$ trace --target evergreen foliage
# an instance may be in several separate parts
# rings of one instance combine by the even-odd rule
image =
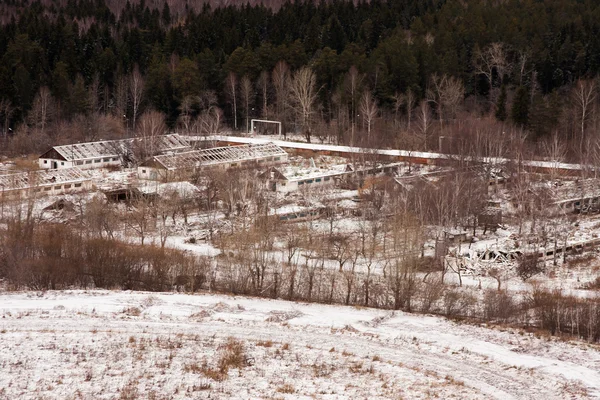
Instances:
[[[506,119],[507,90],[518,88],[512,107],[512,120],[519,124],[528,125],[529,96],[525,87],[538,87],[542,97],[583,77],[596,76],[600,69],[600,3],[592,0],[512,0],[499,2],[450,0],[408,0],[356,2],[335,0],[331,2],[296,1],[283,3],[277,11],[259,4],[213,8],[207,5],[198,11],[174,12],[166,2],[153,3],[154,9],[145,1],[127,3],[116,14],[101,0],[73,0],[47,3],[16,0],[5,8],[8,14],[0,28],[0,100],[8,99],[17,111],[11,114],[13,126],[24,119],[40,86],[49,87],[58,104],[63,104],[63,118],[90,110],[71,98],[96,81],[103,105],[110,109],[119,80],[125,79],[137,64],[146,81],[147,106],[165,113],[170,124],[177,120],[183,98],[205,91],[217,93],[219,106],[225,110],[224,82],[228,73],[233,72],[240,78],[246,75],[255,83],[262,71],[271,72],[278,61],[284,60],[293,71],[309,65],[315,72],[325,121],[332,117],[336,94],[343,90],[344,76],[352,66],[358,68],[381,107],[391,108],[394,94],[412,90],[421,100],[426,94],[428,80],[433,74],[453,76],[463,81],[466,96],[488,97],[494,88],[502,87],[495,114],[498,120]],[[492,67],[488,79],[477,72],[476,53],[494,43],[501,43],[505,51],[506,68]]]
[[[513,122],[518,125],[525,126],[527,125],[529,116],[529,94],[527,88],[524,86],[520,86],[517,90],[515,96],[512,107],[511,113]]]
[[[500,121],[505,121],[507,117],[506,103],[507,99],[506,86],[502,84],[501,88],[501,92],[496,105],[496,110],[495,114],[496,118]]]

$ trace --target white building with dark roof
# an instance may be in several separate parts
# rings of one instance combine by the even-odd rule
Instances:
[[[123,157],[133,153],[135,145],[145,140],[143,139],[123,139],[121,140],[114,140],[72,144],[68,145],[56,146],[46,152],[39,157],[39,167],[45,169],[60,169],[76,167],[83,169],[113,167],[122,166]],[[185,139],[178,134],[162,135],[157,138],[156,149],[158,153],[162,153],[166,154],[190,150],[191,148]]]

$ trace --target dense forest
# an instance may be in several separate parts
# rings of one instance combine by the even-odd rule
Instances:
[[[288,131],[318,138],[357,143],[366,138],[390,145],[402,141],[404,147],[437,148],[439,135],[453,136],[460,130],[484,124],[498,134],[517,131],[527,135],[528,143],[561,139],[572,155],[594,146],[588,145],[599,125],[596,75],[600,70],[600,3],[590,0],[426,0],[286,2],[276,9],[262,5],[182,7],[173,12],[167,3],[128,2],[119,7],[101,0],[36,1],[12,0],[1,4],[0,53],[0,119],[9,152],[33,151],[58,142],[113,137],[162,126],[179,131],[213,131],[222,125],[241,131],[248,130],[248,118],[266,117],[284,121]]]

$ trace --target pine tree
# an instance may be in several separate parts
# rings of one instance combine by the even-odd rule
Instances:
[[[501,92],[496,105],[496,110],[495,117],[500,121],[505,121],[507,117],[506,102],[507,92],[506,94],[506,89],[505,85],[501,85]]]
[[[167,1],[166,3],[165,1],[164,6],[162,12],[161,19],[162,17],[162,22],[164,26],[169,26],[171,21],[171,16],[170,9]]]
[[[528,121],[529,109],[529,94],[527,88],[524,86],[520,86],[517,91],[513,103],[511,113],[512,118],[514,123],[523,126],[527,125]]]

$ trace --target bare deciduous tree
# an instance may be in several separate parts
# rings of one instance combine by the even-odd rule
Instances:
[[[544,150],[547,156],[553,164],[553,169],[552,167],[550,177],[553,181],[556,177],[559,165],[563,161],[566,154],[567,147],[564,142],[558,134],[558,132],[554,132],[551,138],[543,144]]]
[[[593,105],[597,97],[597,88],[595,80],[578,80],[573,90],[572,95],[573,104],[578,114],[578,121],[580,128],[579,132],[580,138],[580,148],[583,147],[587,123],[590,118],[593,111]]]
[[[135,232],[139,236],[141,245],[144,245],[145,239],[151,227],[151,219],[153,211],[149,202],[145,198],[140,198],[133,201],[131,210],[123,216],[126,226]]]
[[[432,124],[432,119],[430,107],[426,100],[422,100],[418,107],[417,114],[418,121],[419,125],[418,127],[419,131],[422,136],[426,148],[427,144],[427,136]]]
[[[182,101],[179,107],[180,113],[178,120],[178,124],[180,128],[184,133],[189,134],[192,124],[192,113],[194,105],[197,104],[198,100],[197,96],[187,95]]]
[[[371,131],[372,125],[378,113],[378,107],[375,99],[370,90],[365,90],[361,98],[360,103],[360,111],[363,116],[363,120],[367,123],[367,138],[370,142],[371,136]]]
[[[238,84],[237,81],[237,77],[234,72],[230,72],[226,78],[225,87],[226,94],[228,95],[230,103],[232,107],[232,111],[234,122],[234,129],[237,130],[237,88]]]
[[[135,132],[137,118],[139,114],[142,101],[143,101],[144,89],[145,82],[143,77],[139,70],[139,66],[136,64],[129,78],[129,91],[131,100],[132,110],[132,128]]]
[[[244,75],[241,80],[239,85],[240,95],[245,114],[246,126],[246,132],[249,132],[250,128],[249,124],[251,107],[251,102],[253,101],[254,95],[253,87],[252,83],[247,75]]]
[[[298,118],[301,122],[302,130],[308,142],[310,142],[311,136],[311,125],[316,103],[318,90],[316,88],[316,77],[313,71],[307,67],[303,67],[296,72],[293,77],[290,86],[290,103]]]
[[[408,88],[405,95],[404,93],[404,104],[406,105],[407,121],[407,130],[410,131],[413,111],[417,99],[415,94],[411,88]]]
[[[277,118],[282,121],[285,119],[285,111],[288,98],[288,88],[290,73],[288,65],[283,61],[279,61],[276,65],[272,73],[272,81],[275,92],[276,108]]]
[[[29,116],[29,123],[39,129],[44,133],[47,124],[54,114],[54,99],[49,90],[46,86],[42,86],[39,90],[34,100]]]
[[[359,89],[365,76],[359,74],[358,70],[355,66],[351,66],[346,76],[345,83],[345,88],[346,94],[350,100],[350,109],[349,113],[350,117],[350,122],[352,126],[352,132],[354,133],[356,126],[357,106]]]
[[[223,118],[223,114],[222,110],[218,107],[212,105],[207,109],[203,110],[197,118],[196,123],[195,130],[199,133],[205,135],[209,135],[214,134],[219,132]]]
[[[143,160],[156,154],[159,149],[160,136],[164,134],[166,128],[164,114],[158,111],[152,110],[147,111],[140,117],[137,132],[137,138],[140,139],[135,142],[134,151],[138,160]]]
[[[505,74],[509,73],[512,65],[509,63],[505,45],[501,43],[496,42],[492,43],[482,50],[478,49],[475,51],[473,63],[476,73],[484,75],[488,81],[491,87],[494,87],[494,73],[495,71],[499,83],[501,83]]]
[[[269,98],[269,92],[270,76],[268,71],[262,71],[257,81],[257,85],[260,91],[262,103],[261,114],[263,118],[268,118],[269,112],[268,102]]]
[[[444,74],[441,76],[434,74],[431,78],[431,84],[428,90],[428,98],[436,104],[440,126],[443,130],[443,122],[445,114],[451,117],[455,115],[458,106],[464,97],[464,87],[461,81],[455,77]]]

